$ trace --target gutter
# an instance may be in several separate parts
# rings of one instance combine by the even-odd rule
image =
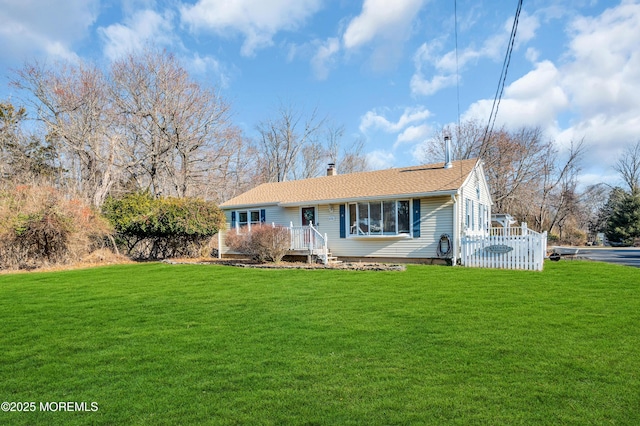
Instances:
[[[280,206],[280,204],[276,202],[271,202],[267,203],[260,203],[244,204],[224,205],[224,203],[218,206],[222,210],[230,210],[245,209],[276,206]]]
[[[381,196],[370,196],[354,197],[334,199],[297,201],[291,202],[284,202],[273,204],[283,207],[295,207],[306,206],[312,204],[338,204],[362,201],[372,201],[393,200],[415,198],[431,198],[449,196],[454,196],[459,190],[443,190],[445,191],[440,191],[421,193],[397,194]]]

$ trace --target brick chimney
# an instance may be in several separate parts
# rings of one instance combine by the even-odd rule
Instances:
[[[335,163],[329,163],[328,165],[327,172],[327,176],[333,176],[337,175],[337,170],[335,166]]]

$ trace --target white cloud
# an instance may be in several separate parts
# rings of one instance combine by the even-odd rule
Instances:
[[[408,32],[415,17],[425,2],[425,0],[396,0],[392,1],[384,0],[364,0],[362,12],[350,22],[343,36],[343,42],[346,49],[353,49],[359,47],[368,43],[379,37],[390,39],[403,38]]]
[[[422,142],[414,144],[410,151],[412,157],[417,164],[423,164],[432,163],[436,161],[427,154],[427,140],[423,140]]]
[[[388,151],[384,150],[374,150],[366,155],[368,164],[373,170],[377,170],[389,168],[393,167],[395,162],[395,158],[394,154]]]
[[[640,52],[637,47],[640,43],[640,4],[624,0],[620,5],[608,9],[598,16],[592,17],[577,16],[568,27],[569,49],[557,65],[547,60],[535,63],[535,68],[509,85],[505,90],[496,122],[511,127],[538,125],[542,127],[549,136],[553,137],[560,148],[567,148],[571,142],[584,139],[587,148],[584,165],[587,175],[597,168],[604,174],[619,157],[627,144],[635,143],[640,137],[640,74]],[[486,121],[493,101],[486,99],[475,103],[464,113],[464,118],[477,118]],[[528,52],[526,57],[535,58],[539,53]],[[570,116],[570,121],[558,122],[559,118]]]
[[[540,23],[539,18],[535,15],[530,15],[524,11],[523,11],[520,16],[516,34],[515,45],[516,49],[521,45],[525,44],[531,40],[535,38],[537,31],[540,27]],[[507,22],[504,29],[510,32],[512,28],[513,22]]]
[[[427,96],[435,93],[444,88],[454,86],[456,83],[457,79],[455,74],[451,75],[436,75],[430,80],[425,79],[423,75],[419,73],[417,73],[412,76],[410,83],[411,92],[414,94],[418,94]]]
[[[311,64],[315,75],[319,80],[323,80],[327,78],[330,70],[335,62],[335,57],[340,49],[340,43],[338,38],[328,38],[325,42],[321,43],[311,61]]]
[[[558,124],[555,118],[570,107],[570,103],[567,94],[562,86],[562,79],[559,71],[554,64],[548,61],[537,63],[534,69],[505,88],[504,96],[500,103],[496,123],[500,125],[506,125],[513,128],[524,126],[539,126],[548,131],[556,131]],[[474,103],[464,115],[464,119],[473,119],[488,120],[493,100],[484,99]]]
[[[565,145],[570,138],[576,140],[584,137],[588,144],[587,162],[600,165],[613,165],[626,146],[640,139],[640,99],[637,95],[640,91],[640,52],[637,48],[640,44],[640,4],[624,0],[619,6],[605,10],[599,17],[577,17],[570,27],[571,43],[566,65],[561,69],[564,75],[563,84],[570,96],[572,106],[578,117],[558,137]]]
[[[272,38],[278,31],[295,30],[308,18],[318,11],[322,5],[322,0],[273,0],[269,1],[237,0],[233,1],[223,0],[199,0],[195,5],[185,5],[180,8],[182,21],[196,30],[210,30],[221,35],[240,34],[244,36],[244,42],[240,52],[246,56],[251,56],[258,49],[272,45]]]
[[[438,56],[443,43],[439,40],[433,43],[420,46],[414,55],[414,62],[416,70],[410,81],[410,88],[413,95],[427,96],[432,95],[445,88],[454,86],[458,80],[456,76],[457,72],[462,73],[468,65],[483,59],[499,60],[503,57],[513,22],[511,18],[505,22],[502,30],[484,40],[480,47],[470,46],[459,51],[456,58],[456,51],[450,51]],[[518,44],[523,44],[535,37],[536,32],[540,25],[537,17],[522,13],[519,23],[517,36]]]
[[[535,69],[531,71],[505,88],[504,96],[500,103],[496,122],[497,126],[506,126],[512,128],[516,128],[524,126],[539,126],[548,134],[552,135],[558,132],[557,116],[568,109],[570,105],[569,98],[562,84],[561,73],[551,61],[544,61],[536,64]],[[482,121],[488,120],[493,100],[485,99],[473,103],[464,114],[462,119],[478,119]]]
[[[413,126],[409,126],[405,129],[398,136],[394,145],[394,148],[401,144],[405,143],[409,143],[422,142],[432,131],[431,127],[425,123],[421,125]]]
[[[56,58],[73,59],[77,58],[72,48],[74,44],[88,35],[89,29],[98,16],[99,0],[68,0],[63,2],[38,2],[37,6],[30,1],[22,1],[2,2],[0,9],[0,43],[2,47],[2,60],[21,60],[36,56],[43,55]]]
[[[418,106],[413,108],[406,108],[397,122],[392,122],[383,116],[374,111],[369,111],[361,118],[360,129],[361,132],[365,133],[369,130],[381,130],[387,133],[399,133],[405,130],[410,125],[417,122],[422,122],[431,116],[431,112],[422,106]]]
[[[374,138],[379,132],[384,133],[376,139],[389,139],[389,135],[395,135],[395,140],[392,147],[392,152],[396,150],[400,145],[422,143],[427,136],[433,130],[426,122],[431,115],[430,111],[421,106],[411,108],[405,108],[397,121],[391,121],[382,114],[376,111],[369,111],[361,117],[360,130],[363,134],[373,135]],[[389,155],[385,156],[378,152],[378,155],[385,160],[387,167],[391,166],[392,162]],[[378,160],[370,159],[371,162],[377,162],[382,164],[382,160]],[[381,165],[375,168],[381,168]]]
[[[605,11],[601,16],[594,18],[577,18],[571,27],[573,38],[570,45],[570,60],[565,69],[568,76],[564,81],[573,94],[573,98],[584,114],[588,115],[605,111],[609,114],[613,114],[626,111],[630,108],[640,108],[640,99],[637,95],[640,84],[640,52],[637,48],[640,44],[640,4],[625,2],[619,6]]]
[[[534,63],[538,62],[540,55],[540,53],[538,49],[531,47],[529,47],[526,52],[525,56],[527,60],[533,63]]]
[[[116,23],[105,28],[101,26],[98,31],[102,38],[104,43],[104,53],[107,58],[114,60],[122,56],[142,49],[148,44],[153,44],[157,46],[170,46],[173,42],[173,14],[168,11],[162,14],[152,10],[146,9],[134,13],[131,17],[126,19],[124,24]]]
[[[206,55],[201,57],[197,52],[192,57],[185,60],[188,69],[196,75],[206,78],[209,82],[221,88],[228,88],[230,84],[231,80],[230,74],[224,65],[214,57]],[[211,77],[211,75],[217,76],[218,80],[218,85]]]

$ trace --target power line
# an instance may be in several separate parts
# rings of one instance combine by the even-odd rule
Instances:
[[[454,23],[455,45],[455,49],[456,71],[456,79],[457,101],[457,119],[458,129],[460,126],[460,97],[459,76],[459,72],[458,49],[458,30],[457,25],[458,27],[457,8],[457,0],[454,0]]]
[[[509,66],[516,36],[520,13],[522,8],[523,0],[519,0],[513,23],[507,50],[503,64],[502,70],[492,107],[488,122],[483,136],[481,157],[483,157],[485,153],[486,143],[492,132],[494,127],[500,103],[503,93]]]

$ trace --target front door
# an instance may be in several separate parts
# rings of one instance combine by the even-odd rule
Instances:
[[[303,207],[301,210],[301,217],[302,221],[301,221],[303,226],[308,226],[312,224],[315,226],[317,225],[316,216],[316,211],[315,207]]]

